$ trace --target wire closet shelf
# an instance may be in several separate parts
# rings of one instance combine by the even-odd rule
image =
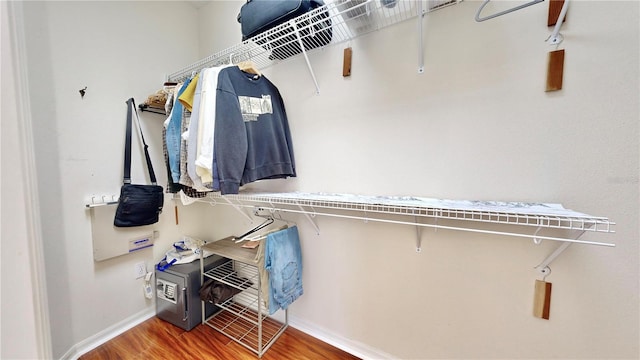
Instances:
[[[455,4],[460,0],[428,0],[426,9],[422,10],[422,0],[336,0],[230,47],[208,56],[169,75],[168,80],[178,82],[182,81],[204,68],[239,63],[245,61],[252,61],[258,69],[263,69],[280,62],[292,59],[303,53],[321,48],[327,45],[342,43],[371,32],[414,18],[420,14],[439,9]]]
[[[317,215],[371,221],[475,232],[530,238],[537,242],[541,240],[549,240],[580,243],[605,246],[616,246],[610,243],[575,239],[575,234],[581,235],[586,232],[603,233],[614,233],[614,223],[607,218],[588,215],[567,209],[558,204],[488,201],[446,200],[416,197],[395,197],[313,193],[264,193],[243,192],[231,195],[209,194],[206,201],[216,204],[232,205],[237,208],[250,208],[266,210],[272,212],[292,212],[306,215],[310,221]],[[486,230],[480,225],[507,225],[520,231],[506,231]],[[539,232],[544,229],[557,230],[567,235],[557,236],[544,236]],[[522,231],[527,228],[534,231]]]

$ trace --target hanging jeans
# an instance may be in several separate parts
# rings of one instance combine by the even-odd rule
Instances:
[[[273,314],[280,308],[285,309],[294,301],[303,294],[302,277],[302,262],[301,251],[297,227],[293,227],[267,235],[265,250],[265,268],[269,271],[270,285],[269,313]]]
[[[181,137],[181,126],[183,111],[183,106],[179,101],[175,101],[166,131],[166,141],[169,164],[169,166],[171,173],[171,177],[176,185],[180,180],[180,159]],[[181,95],[189,84],[191,80],[189,78],[179,90],[176,99]]]

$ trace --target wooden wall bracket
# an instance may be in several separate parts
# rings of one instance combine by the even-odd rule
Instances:
[[[347,77],[351,75],[352,52],[352,49],[353,48],[349,47],[344,49],[343,64],[343,74],[342,72],[343,77]]]
[[[534,299],[534,303],[533,316],[548,320],[550,316],[550,304],[552,284],[551,283],[539,280],[536,280],[535,284]]]
[[[565,0],[550,0],[549,5],[547,24],[547,26],[553,26],[556,24],[561,12]],[[563,17],[563,22],[566,21],[566,14],[564,18]]]
[[[546,84],[546,92],[552,91],[556,91],[562,89],[563,81],[563,75],[564,61],[565,49],[549,52],[548,59],[547,77]]]

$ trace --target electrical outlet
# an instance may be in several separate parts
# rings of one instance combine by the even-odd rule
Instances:
[[[145,276],[147,272],[146,270],[146,266],[145,262],[140,262],[135,264],[134,269],[135,278],[137,279],[141,278]]]

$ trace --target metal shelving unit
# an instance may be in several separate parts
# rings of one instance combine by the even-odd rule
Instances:
[[[269,313],[262,298],[261,283],[256,256],[257,249],[250,249],[242,248],[229,238],[203,245],[202,249],[227,258],[226,262],[202,274],[204,278],[210,278],[239,290],[239,293],[219,304],[220,311],[207,318],[203,314],[203,323],[224,334],[255,353],[261,357],[277,339],[288,326],[288,313],[285,309],[285,322],[280,322],[269,316]]]
[[[293,59],[301,55],[305,58],[309,71],[319,93],[319,87],[309,59],[308,53],[327,46],[346,42],[368,33],[419,17],[419,37],[422,39],[422,18],[426,13],[456,4],[462,0],[335,0],[298,17],[226,49],[222,50],[170,74],[168,80],[178,82],[183,80],[204,68],[238,63],[244,61],[252,61],[258,69],[263,69],[275,64]],[[422,40],[420,41],[418,72],[422,72]],[[291,51],[298,48],[302,51]]]

